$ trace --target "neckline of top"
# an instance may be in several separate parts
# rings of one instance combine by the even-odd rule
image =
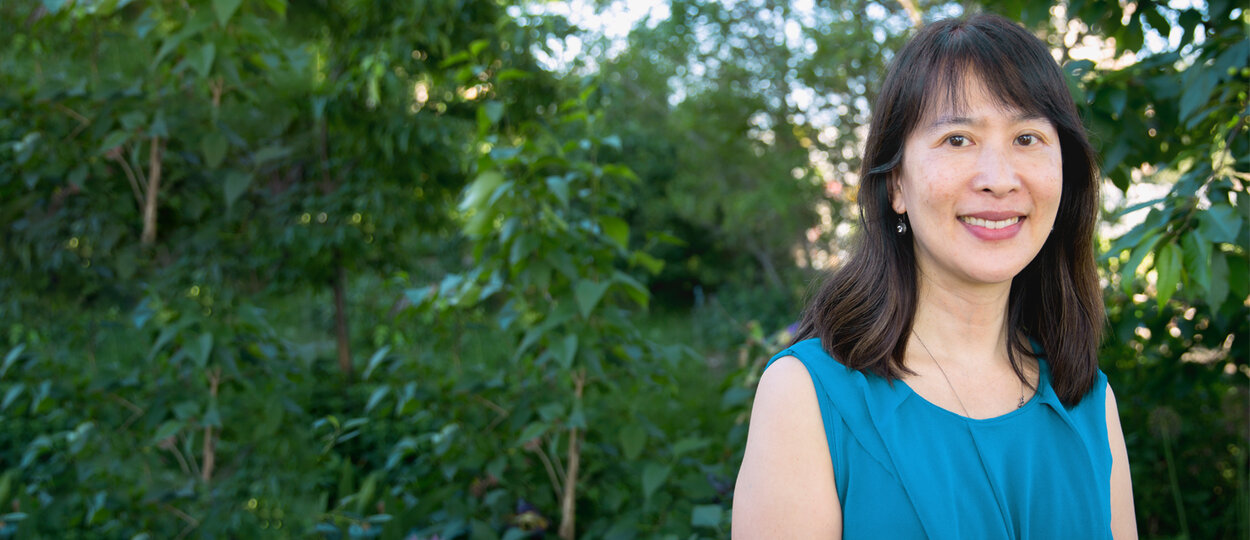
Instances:
[[[1043,389],[1049,386],[1043,376],[1039,376],[1038,387],[1024,405],[1000,415],[986,418],[980,418],[968,417],[935,404],[921,395],[905,382],[901,380],[895,381],[907,390],[904,398],[913,397],[917,399],[925,406],[945,416],[974,425],[987,425],[1010,420],[1015,417],[1024,414],[1037,406],[1042,399]]]
[[[1050,366],[1044,357],[1039,355],[1036,359],[1038,363],[1038,379],[1037,386],[1032,395],[1023,406],[1000,415],[986,418],[975,418],[962,415],[933,403],[914,390],[911,386],[901,379],[897,381],[905,388],[904,400],[908,397],[914,397],[921,401],[925,406],[956,419],[973,425],[984,424],[991,424],[1012,419],[1036,407],[1038,403],[1049,399],[1053,394],[1050,389]]]

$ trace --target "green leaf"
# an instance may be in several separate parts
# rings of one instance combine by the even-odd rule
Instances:
[[[588,317],[592,311],[602,298],[611,283],[609,282],[599,282],[588,280],[582,280],[577,283],[574,291],[577,304],[583,317]]]
[[[620,271],[613,272],[613,281],[620,284],[624,288],[624,292],[641,307],[645,310],[649,304],[650,294],[646,287],[632,277]]]
[[[2,400],[0,400],[0,411],[6,410],[20,395],[25,388],[24,383],[18,383],[9,388],[9,389],[5,394]]]
[[[0,365],[0,378],[4,377],[4,376],[10,368],[18,359],[26,347],[24,343],[23,344],[19,344],[10,350],[5,357],[2,365]]]
[[[147,134],[150,137],[169,137],[168,129],[163,109],[158,109],[155,114],[151,123],[148,127]]]
[[[695,437],[687,437],[680,440],[672,446],[672,451],[675,456],[679,456],[689,452],[701,449],[709,445],[711,441],[705,438]]]
[[[241,4],[242,0],[213,0],[213,9],[216,15],[218,21],[222,26],[226,26],[228,22]]]
[[[623,178],[632,182],[633,183],[638,183],[641,181],[634,172],[629,168],[623,165],[617,164],[607,164],[609,165],[604,165],[602,169],[605,176],[609,176]]]
[[[647,433],[645,429],[642,425],[635,423],[631,423],[623,428],[619,433],[619,440],[624,458],[630,461],[636,460],[640,455],[645,445],[647,438]]]
[[[724,510],[718,505],[700,505],[694,507],[692,511],[691,525],[695,527],[709,527],[713,528],[720,527],[724,518]]]
[[[584,410],[580,403],[576,405],[566,421],[568,427],[573,428],[586,429],[587,425]]]
[[[112,150],[121,146],[129,140],[130,134],[124,131],[113,131],[107,135],[96,153],[100,154],[104,154]]]
[[[1205,299],[1208,305],[1212,310],[1216,310],[1222,305],[1229,294],[1230,290],[1230,266],[1225,254],[1217,251],[1211,256],[1210,271],[1210,286],[1207,292]],[[1240,277],[1244,279],[1245,275]]]
[[[284,158],[292,153],[292,149],[275,144],[264,147],[251,156],[256,165],[261,165],[279,159]]]
[[[225,136],[216,130],[207,134],[202,138],[200,143],[201,151],[204,157],[205,163],[210,169],[215,169],[219,167],[223,161],[228,148],[228,142]]]
[[[578,335],[566,335],[553,349],[553,354],[561,367],[566,370],[570,368],[577,352],[578,344]]]
[[[1128,249],[1134,250],[1149,238],[1158,234],[1158,230],[1166,225],[1171,213],[1171,206],[1166,206],[1162,209],[1156,208],[1151,209],[1144,221],[1136,226],[1131,230],[1115,240],[1107,254],[1111,256],[1118,256],[1123,250]]]
[[[375,352],[368,361],[366,369],[362,372],[362,380],[368,380],[373,371],[376,369],[387,356],[391,348],[388,344]]]
[[[642,474],[641,481],[645,498],[649,499],[652,495],[667,479],[671,471],[671,467],[654,462],[650,462],[645,466]]]
[[[1181,252],[1174,243],[1168,243],[1157,251],[1155,263],[1156,277],[1157,301],[1161,310],[1175,292],[1179,281],[1181,268]]]
[[[662,270],[665,264],[663,260],[658,259],[644,252],[638,251],[631,254],[631,259],[633,263],[643,267],[652,275],[658,275]]]
[[[605,234],[618,245],[623,248],[628,248],[629,230],[629,226],[623,219],[613,216],[602,216],[600,219],[600,225]]]
[[[265,4],[282,18],[285,18],[287,7],[287,0],[264,0]]]
[[[1127,90],[1122,87],[1114,87],[1109,89],[1108,94],[1108,99],[1111,110],[1116,116],[1123,114],[1127,101]]]
[[[1226,204],[1214,204],[1199,216],[1199,229],[1205,238],[1215,243],[1235,243],[1242,223],[1242,217],[1237,214],[1234,208]]]
[[[189,64],[197,73],[202,78],[207,78],[210,73],[216,51],[214,43],[204,43],[200,48],[188,55],[187,60]]]
[[[531,537],[531,533],[516,527],[509,527],[500,540],[524,540]]]
[[[228,213],[235,202],[248,188],[252,180],[252,175],[237,171],[232,171],[226,175],[224,183],[224,194]]]
[[[1169,198],[1165,196],[1134,204],[1116,212],[1114,218],[1118,219],[1137,211],[1148,207],[1152,207],[1157,204],[1165,201]]]
[[[1131,145],[1127,138],[1121,137],[1106,151],[1103,165],[1104,169],[1109,171],[1117,168],[1128,154],[1131,149]],[[1128,184],[1122,185],[1118,182],[1114,182],[1117,188],[1123,191],[1127,190]]]
[[[181,431],[185,425],[182,421],[171,420],[163,423],[157,430],[152,439],[152,443],[158,443],[175,435]]]
[[[89,172],[87,166],[84,164],[80,164],[73,169],[67,177],[67,181],[71,184],[81,189],[83,186]]]
[[[523,233],[512,243],[509,253],[509,265],[515,270],[522,270],[521,264],[538,245],[539,239],[535,234]]]
[[[211,404],[200,423],[203,426],[210,426],[218,428],[222,427],[220,412],[218,408],[215,404]]]
[[[382,385],[375,389],[371,394],[366,404],[365,411],[367,413],[374,409],[389,392],[390,390],[390,385]]]
[[[420,306],[425,300],[429,298],[434,290],[433,286],[424,286],[426,287],[414,288],[405,290],[405,295],[412,306]]]
[[[147,120],[147,116],[145,112],[136,110],[138,111],[131,111],[121,116],[118,120],[124,131],[131,132],[138,130]]]
[[[505,82],[510,80],[523,79],[527,79],[531,77],[531,73],[522,70],[511,68],[499,72],[496,78],[498,82]]]
[[[560,202],[562,207],[568,207],[569,201],[569,195],[568,180],[562,176],[550,176],[546,178],[546,182],[552,193],[556,195]]]
[[[1210,290],[1211,283],[1210,262],[1212,245],[1206,240],[1198,230],[1192,230],[1182,239],[1183,253],[1183,259],[1185,272],[1198,287],[1203,294]]]
[[[547,423],[541,422],[532,422],[522,432],[518,439],[517,444],[520,445],[539,438],[551,428]]]
[[[492,100],[487,102],[483,105],[483,109],[490,124],[495,124],[499,122],[502,117],[504,110],[503,104],[497,101]]]
[[[158,51],[151,64],[149,69],[154,69],[167,55],[175,50],[183,41],[205,29],[212,22],[200,18],[196,18],[191,21],[180,31],[166,39]]]
[[[211,354],[213,343],[213,334],[205,332],[198,336],[195,349],[193,349],[193,359],[200,368],[206,366]]]
[[[480,207],[494,191],[494,190],[504,182],[504,176],[499,172],[495,170],[487,170],[478,175],[465,189],[465,196],[458,208],[463,212],[473,210],[482,211]]]
[[[1211,101],[1211,94],[1217,87],[1219,74],[1213,69],[1206,69],[1197,66],[1190,68],[1193,75],[1186,83],[1181,97],[1179,113],[1179,120],[1183,121],[1188,119]]]
[[[66,3],[66,0],[43,0],[42,3],[45,9],[50,13],[54,14],[60,10]]]

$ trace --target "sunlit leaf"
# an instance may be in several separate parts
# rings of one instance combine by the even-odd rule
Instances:
[[[1158,302],[1161,310],[1175,292],[1180,279],[1181,265],[1181,252],[1175,244],[1169,242],[1156,252],[1155,270],[1157,278],[1156,283]]]
[[[605,235],[622,248],[628,248],[629,230],[629,225],[622,219],[615,216],[601,216],[599,222]]]

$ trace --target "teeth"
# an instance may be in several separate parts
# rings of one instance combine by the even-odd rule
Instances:
[[[999,221],[994,221],[968,216],[960,216],[960,220],[971,225],[991,229],[1001,229],[1013,225],[1019,221],[1020,217],[1014,217]]]

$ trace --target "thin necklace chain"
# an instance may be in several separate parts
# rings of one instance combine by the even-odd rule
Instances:
[[[936,359],[927,346],[913,328],[912,334],[922,346],[931,359],[938,368],[960,406],[963,412],[965,417],[972,418],[962,401],[941,364]],[[1021,388],[1021,392],[1017,406],[1017,409],[1024,407],[1024,390],[1022,381]]]

